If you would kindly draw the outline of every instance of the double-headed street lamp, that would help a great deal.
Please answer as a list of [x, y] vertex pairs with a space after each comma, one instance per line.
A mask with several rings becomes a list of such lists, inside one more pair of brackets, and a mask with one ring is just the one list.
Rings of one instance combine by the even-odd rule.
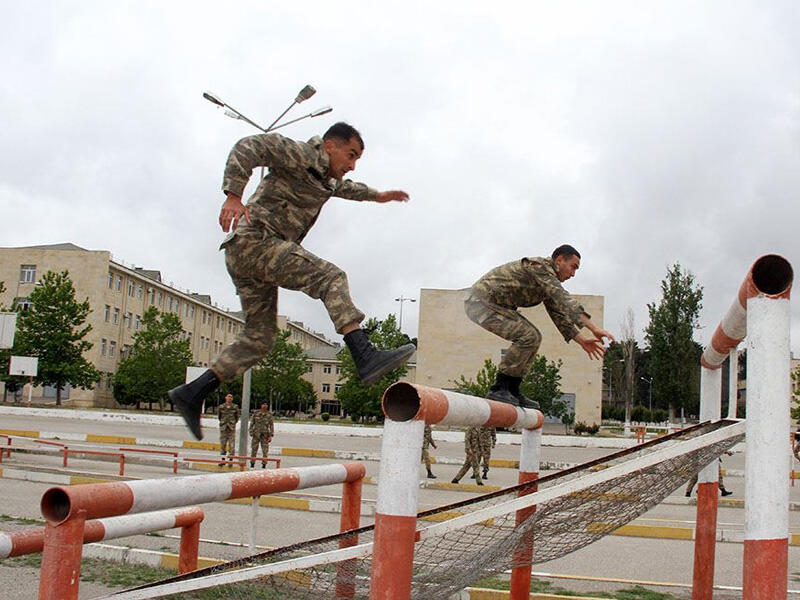
[[644, 378], [646, 377], [641, 376], [640, 379], [649, 383], [649, 409], [652, 413], [652, 378], [650, 379]]
[[404, 297], [403, 295], [402, 295], [394, 300], [400, 303], [399, 319], [399, 323], [398, 328], [402, 333], [402, 323], [403, 307], [403, 303], [407, 301], [412, 302], [416, 302], [416, 299]]

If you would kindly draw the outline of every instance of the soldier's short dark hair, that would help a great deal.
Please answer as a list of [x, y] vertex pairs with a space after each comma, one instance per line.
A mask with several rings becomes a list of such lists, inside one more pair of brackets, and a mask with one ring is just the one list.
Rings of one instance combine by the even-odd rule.
[[568, 244], [563, 244], [555, 249], [550, 257], [554, 260], [559, 256], [563, 256], [569, 258], [572, 256], [577, 256], [580, 260], [581, 256], [580, 253], [572, 246]]
[[343, 122], [337, 122], [328, 129], [323, 136], [323, 140], [334, 139], [344, 142], [348, 142], [355, 137], [359, 143], [363, 152], [365, 145], [359, 131], [347, 123]]

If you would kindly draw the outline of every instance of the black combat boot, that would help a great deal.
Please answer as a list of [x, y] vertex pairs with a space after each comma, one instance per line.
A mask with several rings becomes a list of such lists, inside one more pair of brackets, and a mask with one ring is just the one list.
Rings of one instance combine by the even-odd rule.
[[723, 487], [720, 487], [721, 496], [725, 497], [726, 496], [732, 495], [733, 492], [727, 490]]
[[509, 391], [518, 399], [520, 407], [530, 409], [540, 410], [540, 406], [538, 402], [530, 399], [522, 394], [520, 390], [520, 385], [523, 378], [515, 377], [509, 377], [510, 381]]
[[252, 459], [250, 462], [250, 468], [254, 468], [255, 467], [255, 463]]
[[487, 479], [488, 474], [488, 470], [484, 470], [482, 474], [482, 478], [485, 479]]
[[168, 396], [173, 405], [182, 415], [187, 426], [194, 437], [199, 440], [203, 438], [201, 426], [201, 413], [203, 402], [207, 396], [219, 387], [220, 381], [213, 371], [209, 369], [196, 379], [187, 384], [181, 385], [169, 391]]
[[496, 377], [495, 381], [487, 395], [488, 399], [510, 404], [514, 406], [519, 406], [519, 399], [510, 391], [511, 381], [511, 377], [498, 371]]
[[427, 469], [427, 478], [434, 479], [436, 479], [436, 477], [433, 473], [430, 467], [428, 468]]
[[393, 350], [377, 350], [361, 328], [344, 335], [344, 340], [352, 356], [360, 378], [364, 385], [370, 385], [380, 379], [384, 374], [401, 366], [412, 356], [416, 349], [414, 345], [409, 343]]

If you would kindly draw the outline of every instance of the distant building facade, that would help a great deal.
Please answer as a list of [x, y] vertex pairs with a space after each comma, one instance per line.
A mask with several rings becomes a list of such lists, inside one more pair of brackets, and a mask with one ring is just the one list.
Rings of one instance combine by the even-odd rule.
[[[47, 271], [69, 271], [78, 302], [88, 298], [91, 310], [86, 322], [92, 326], [86, 340], [94, 345], [84, 356], [101, 372], [102, 377], [92, 390], [71, 389], [62, 395], [78, 406], [113, 406], [113, 377], [120, 361], [125, 359], [132, 348], [134, 335], [142, 326], [142, 316], [149, 307], [154, 306], [160, 311], [173, 313], [180, 318], [183, 329], [183, 339], [189, 339], [193, 363], [198, 366], [207, 366], [234, 338], [244, 326], [242, 312], [228, 311], [213, 304], [210, 295], [184, 291], [163, 282], [159, 271], [127, 266], [114, 259], [108, 250], [87, 250], [70, 243], [50, 245], [0, 249], [0, 281], [4, 282], [6, 289], [0, 296], [0, 303], [10, 307], [14, 301], [23, 309], [30, 305], [29, 297], [39, 279]], [[284, 316], [278, 316], [278, 326], [291, 332], [289, 341], [298, 344], [307, 351], [318, 346], [333, 347], [333, 342]], [[51, 390], [36, 388], [34, 396], [51, 395]], [[323, 395], [321, 388], [316, 390], [319, 398]]]

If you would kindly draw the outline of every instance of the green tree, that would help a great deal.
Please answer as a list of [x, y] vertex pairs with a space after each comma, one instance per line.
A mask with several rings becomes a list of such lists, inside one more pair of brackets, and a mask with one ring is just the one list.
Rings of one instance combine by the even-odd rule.
[[[277, 332], [274, 345], [268, 355], [253, 369], [252, 384], [253, 397], [267, 399], [272, 407], [277, 410], [294, 410], [305, 409], [310, 402], [316, 399], [312, 384], [302, 379], [302, 375], [307, 371], [307, 356], [301, 345], [288, 342], [291, 333], [287, 330]], [[253, 403], [252, 410], [256, 409], [258, 403]]]
[[[345, 412], [350, 415], [352, 420], [367, 420], [373, 418], [382, 420], [381, 398], [386, 388], [397, 381], [407, 373], [407, 369], [405, 365], [386, 374], [378, 381], [369, 386], [364, 386], [358, 375], [352, 357], [346, 348], [339, 352], [338, 357], [342, 364], [342, 377], [344, 381], [336, 396]], [[369, 338], [378, 349], [383, 350], [394, 349], [408, 342], [408, 337], [399, 330], [394, 314], [389, 314], [383, 322], [371, 317], [364, 325], [364, 331], [370, 331]]]
[[559, 400], [562, 393], [560, 386], [561, 380], [560, 369], [563, 361], [548, 361], [546, 357], [540, 354], [535, 359], [528, 374], [524, 377], [519, 390], [526, 396], [539, 403], [541, 411], [546, 415], [557, 417], [561, 417], [567, 409], [566, 404]]
[[800, 365], [791, 373], [792, 391], [792, 402], [795, 406], [791, 407], [791, 418], [795, 419], [800, 425]]
[[474, 379], [467, 380], [462, 374], [458, 380], [453, 382], [455, 391], [477, 397], [485, 398], [488, 393], [491, 386], [494, 383], [498, 369], [491, 359], [485, 359], [483, 367], [479, 370]]
[[182, 325], [178, 316], [171, 313], [161, 313], [156, 307], [149, 307], [142, 317], [142, 328], [134, 336], [130, 355], [120, 363], [114, 379], [114, 398], [121, 404], [138, 406], [140, 402], [147, 402], [151, 409], [153, 403], [157, 401], [162, 410], [168, 398], [166, 392], [185, 381], [186, 367], [192, 363], [192, 355], [188, 340], [182, 340]]
[[653, 381], [653, 398], [660, 406], [669, 405], [671, 418], [679, 408], [683, 408], [690, 412], [696, 411], [699, 400], [699, 346], [693, 339], [694, 330], [698, 328], [699, 314], [702, 307], [703, 287], [696, 285], [693, 274], [682, 269], [678, 262], [669, 269], [661, 285], [662, 297], [659, 303], [648, 303], [650, 321], [645, 331], [645, 338], [650, 350], [649, 374]]
[[100, 379], [101, 373], [83, 356], [94, 345], [84, 339], [92, 327], [85, 324], [90, 309], [88, 298], [81, 302], [76, 301], [74, 287], [67, 271], [59, 273], [47, 271], [28, 298], [32, 304], [29, 310], [21, 311], [18, 317], [14, 348], [14, 355], [38, 357], [38, 373], [35, 379], [38, 383], [56, 387], [56, 404], [61, 406], [61, 394], [66, 385], [88, 390]]

